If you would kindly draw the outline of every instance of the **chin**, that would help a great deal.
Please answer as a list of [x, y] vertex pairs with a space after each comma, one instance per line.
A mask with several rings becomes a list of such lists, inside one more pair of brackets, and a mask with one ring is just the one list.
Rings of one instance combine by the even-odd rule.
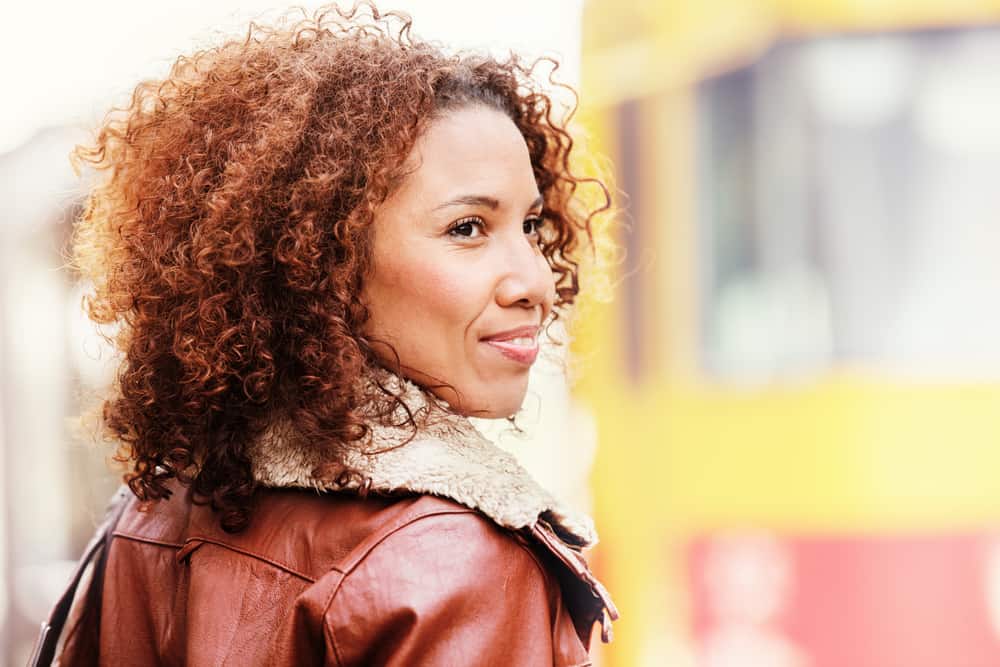
[[[505, 383], [496, 381], [475, 384], [471, 387], [458, 386], [458, 394], [448, 386], [440, 387], [429, 386], [412, 377], [410, 379], [426, 387], [439, 398], [447, 402], [453, 411], [464, 416], [486, 419], [505, 419], [517, 413], [521, 408], [527, 393], [527, 380]], [[466, 400], [461, 400], [460, 396]]]
[[517, 413], [520, 409], [526, 395], [526, 387], [511, 388], [505, 392], [501, 386], [489, 385], [474, 391], [462, 390], [462, 395], [466, 397], [466, 401], [460, 401], [454, 392], [447, 388], [430, 389], [436, 396], [447, 402], [453, 411], [463, 416], [485, 419], [505, 419]]
[[507, 389], [494, 385], [484, 389], [473, 399], [478, 399], [470, 407], [466, 414], [470, 416], [488, 419], [505, 419], [517, 413], [522, 407], [527, 391], [527, 385], [507, 388]]

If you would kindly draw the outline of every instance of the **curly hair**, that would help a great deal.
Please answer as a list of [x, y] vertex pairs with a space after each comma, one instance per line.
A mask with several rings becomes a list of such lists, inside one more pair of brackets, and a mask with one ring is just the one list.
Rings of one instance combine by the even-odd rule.
[[[599, 180], [574, 177], [569, 166], [573, 142], [552, 100], [533, 79], [534, 64], [470, 54], [451, 55], [410, 35], [410, 18], [362, 2], [349, 11], [327, 6], [308, 16], [267, 27], [251, 24], [246, 36], [176, 60], [165, 79], [140, 82], [125, 107], [110, 110], [91, 144], [74, 149], [74, 164], [94, 168], [102, 178], [90, 191], [74, 230], [74, 265], [94, 287], [84, 304], [97, 324], [117, 326], [114, 343], [123, 356], [113, 389], [101, 406], [104, 435], [119, 443], [115, 459], [128, 467], [124, 479], [139, 499], [150, 502], [171, 496], [166, 482], [175, 477], [201, 501], [212, 505], [226, 531], [240, 531], [249, 523], [256, 491], [248, 445], [276, 414], [286, 415], [315, 446], [328, 448], [334, 461], [340, 445], [364, 438], [369, 431], [361, 408], [374, 400], [356, 381], [378, 363], [362, 331], [369, 313], [358, 295], [371, 268], [370, 233], [373, 213], [405, 175], [402, 164], [422, 131], [438, 115], [466, 105], [483, 104], [507, 114], [523, 134], [543, 202], [549, 232], [541, 247], [556, 276], [558, 314], [578, 295], [578, 251], [591, 236], [591, 217], [608, 206], [606, 190]], [[587, 207], [576, 193], [583, 182], [596, 183], [604, 193], [605, 204]]]

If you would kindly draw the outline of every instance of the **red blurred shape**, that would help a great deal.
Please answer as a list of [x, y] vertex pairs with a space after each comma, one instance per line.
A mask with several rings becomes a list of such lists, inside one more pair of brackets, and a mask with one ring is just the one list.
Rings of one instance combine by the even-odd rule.
[[867, 535], [819, 537], [748, 533], [721, 533], [697, 539], [689, 547], [689, 577], [693, 606], [693, 631], [702, 667], [991, 667], [1000, 666], [1000, 540], [992, 533], [914, 536]]

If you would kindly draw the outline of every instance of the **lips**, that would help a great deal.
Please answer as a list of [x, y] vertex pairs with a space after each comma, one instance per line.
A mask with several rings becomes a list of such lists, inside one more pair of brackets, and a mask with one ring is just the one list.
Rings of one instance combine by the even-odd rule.
[[521, 364], [529, 366], [534, 362], [537, 357], [539, 350], [537, 338], [540, 327], [536, 326], [526, 326], [501, 332], [481, 339], [481, 342], [485, 343], [501, 353], [504, 357]]

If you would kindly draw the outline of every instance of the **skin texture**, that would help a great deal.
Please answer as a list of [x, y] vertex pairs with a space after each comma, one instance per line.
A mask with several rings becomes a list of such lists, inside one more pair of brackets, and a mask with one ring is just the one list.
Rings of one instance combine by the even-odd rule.
[[[538, 245], [545, 226], [540, 217], [542, 204], [525, 141], [511, 119], [496, 110], [477, 105], [449, 112], [434, 121], [417, 141], [407, 161], [413, 170], [394, 194], [375, 212], [373, 246], [374, 271], [365, 284], [364, 299], [371, 313], [366, 332], [373, 340], [391, 344], [405, 374], [451, 404], [456, 411], [483, 417], [506, 417], [518, 411], [526, 393], [530, 363], [510, 358], [482, 339], [525, 326], [541, 326], [551, 313], [556, 298], [554, 273]], [[375, 345], [376, 350], [392, 366], [393, 354], [387, 345]]]

